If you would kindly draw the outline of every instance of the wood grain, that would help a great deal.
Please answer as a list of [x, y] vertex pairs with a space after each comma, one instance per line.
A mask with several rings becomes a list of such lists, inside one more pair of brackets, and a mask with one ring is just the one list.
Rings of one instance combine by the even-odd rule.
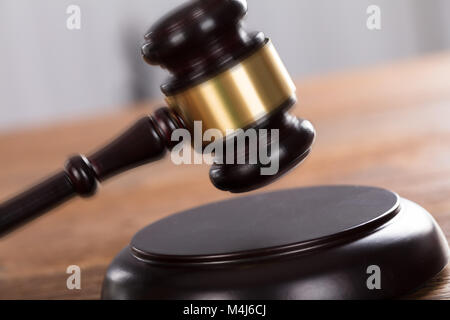
[[[402, 196], [414, 200], [429, 210], [441, 226], [448, 239], [450, 232], [450, 52], [419, 59], [359, 71], [340, 73], [297, 81], [299, 101], [295, 114], [313, 121], [317, 130], [318, 136], [311, 155], [302, 166], [278, 182], [258, 192], [298, 186], [326, 184], [356, 184], [380, 186], [394, 190]], [[233, 196], [214, 189], [208, 179], [208, 167], [202, 165], [176, 166], [167, 158], [161, 162], [142, 167], [105, 184], [96, 198], [90, 200], [76, 199], [10, 235], [0, 241], [0, 299], [99, 299], [102, 278], [107, 266], [120, 249], [124, 247], [134, 233], [147, 224], [180, 210]], [[87, 153], [103, 143], [133, 122], [140, 115], [150, 112], [157, 105], [149, 103], [134, 108], [128, 111], [90, 119], [78, 119], [56, 125], [0, 134], [0, 201], [3, 200], [61, 167], [67, 156], [78, 152]], [[423, 299], [450, 299], [450, 272], [448, 268], [408, 298]], [[66, 287], [66, 268], [74, 263], [82, 268], [82, 290], [69, 291]]]

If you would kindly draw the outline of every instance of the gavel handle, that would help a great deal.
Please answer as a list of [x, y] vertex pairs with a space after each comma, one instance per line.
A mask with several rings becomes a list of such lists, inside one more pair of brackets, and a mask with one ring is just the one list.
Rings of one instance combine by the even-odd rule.
[[0, 237], [11, 231], [15, 228], [37, 217], [41, 214], [72, 198], [76, 193], [70, 180], [66, 173], [62, 171], [47, 179], [39, 184], [20, 194], [0, 205]]
[[142, 118], [115, 140], [100, 150], [88, 157], [80, 155], [72, 157], [67, 161], [64, 170], [0, 205], [0, 237], [62, 203], [77, 195], [88, 197], [94, 194], [97, 187], [97, 183], [124, 171], [162, 158], [166, 151], [171, 131], [179, 126], [169, 115], [169, 111], [164, 108], [158, 110], [155, 115]]

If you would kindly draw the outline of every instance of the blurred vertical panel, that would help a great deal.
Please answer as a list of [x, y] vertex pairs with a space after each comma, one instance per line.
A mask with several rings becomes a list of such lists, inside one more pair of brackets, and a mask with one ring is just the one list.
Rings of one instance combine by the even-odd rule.
[[[184, 1], [180, 0], [38, 0], [0, 0], [0, 130], [26, 125], [31, 125], [114, 108], [138, 101], [160, 96], [158, 88], [165, 75], [164, 71], [146, 66], [140, 57], [139, 48], [145, 30], [163, 14]], [[450, 2], [446, 0], [340, 0], [249, 0], [248, 28], [263, 31], [271, 37], [292, 74], [296, 77], [358, 67], [422, 54], [450, 47]], [[369, 31], [366, 27], [366, 8], [372, 4], [379, 5], [382, 11], [382, 31]], [[80, 6], [82, 14], [82, 30], [70, 31], [66, 29], [66, 8], [72, 4]]]
[[446, 49], [450, 47], [450, 1], [446, 0], [431, 1], [435, 5], [431, 5], [426, 1], [415, 0], [414, 6], [412, 6], [412, 16], [414, 23], [413, 25], [416, 36], [418, 40], [420, 52], [432, 52]]
[[[257, 27], [272, 37], [291, 72], [298, 76], [351, 68], [419, 55], [426, 52], [450, 47], [450, 39], [443, 34], [450, 31], [450, 2], [446, 0], [431, 0], [427, 1], [417, 0], [339, 0], [292, 1], [248, 0], [253, 9], [249, 13], [249, 25]], [[381, 10], [382, 29], [378, 31], [371, 31], [366, 28], [367, 11], [368, 5], [378, 5]]]

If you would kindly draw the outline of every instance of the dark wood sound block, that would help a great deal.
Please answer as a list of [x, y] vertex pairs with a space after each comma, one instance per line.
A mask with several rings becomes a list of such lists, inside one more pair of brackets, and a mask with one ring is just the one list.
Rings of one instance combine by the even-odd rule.
[[173, 215], [148, 226], [136, 234], [130, 245], [117, 256], [108, 269], [103, 286], [102, 297], [106, 299], [362, 299], [398, 297], [413, 290], [441, 271], [448, 262], [448, 245], [439, 227], [429, 213], [415, 203], [401, 198], [395, 193], [380, 188], [349, 186], [324, 186], [288, 190], [244, 197], [211, 204]]

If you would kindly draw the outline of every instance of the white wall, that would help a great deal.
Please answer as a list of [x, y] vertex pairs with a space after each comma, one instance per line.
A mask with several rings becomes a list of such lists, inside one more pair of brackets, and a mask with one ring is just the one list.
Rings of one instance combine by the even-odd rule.
[[[183, 0], [0, 0], [0, 131], [22, 126], [39, 124], [120, 107], [136, 101], [160, 96], [158, 88], [165, 74], [146, 65], [140, 60], [139, 47], [146, 29], [161, 15]], [[263, 31], [271, 37], [292, 74], [298, 77], [373, 64], [450, 48], [450, 1], [442, 0], [279, 0], [249, 0], [248, 26], [252, 29]], [[80, 5], [82, 12], [82, 27], [80, 31], [68, 31], [66, 27], [66, 7], [71, 4]], [[366, 8], [371, 4], [380, 5], [382, 12], [382, 31], [369, 31], [366, 27]]]

